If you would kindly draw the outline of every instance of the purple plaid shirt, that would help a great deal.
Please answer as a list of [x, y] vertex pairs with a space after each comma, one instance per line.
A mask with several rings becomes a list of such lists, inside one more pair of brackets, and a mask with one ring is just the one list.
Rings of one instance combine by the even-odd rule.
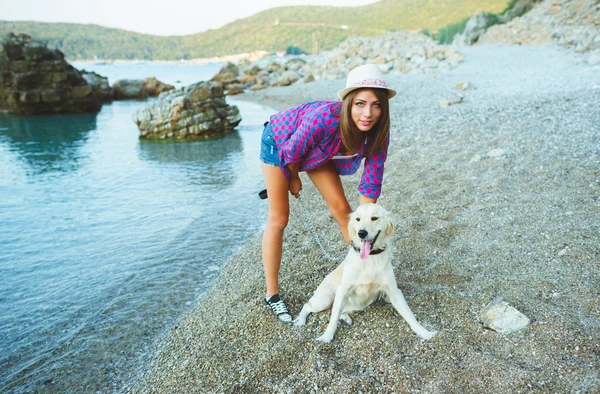
[[[314, 101], [287, 109], [270, 117], [270, 121], [278, 151], [280, 166], [285, 176], [289, 179], [289, 171], [285, 165], [292, 163], [298, 163], [300, 171], [307, 171], [318, 167], [333, 158], [338, 152], [342, 143], [341, 135], [336, 131], [343, 102], [331, 101]], [[365, 159], [364, 170], [358, 188], [359, 193], [370, 198], [378, 198], [381, 192], [381, 187], [389, 142], [389, 137], [384, 147], [376, 154]], [[367, 149], [366, 140], [361, 146], [356, 156], [334, 160], [339, 174], [344, 175], [352, 175], [357, 171]]]

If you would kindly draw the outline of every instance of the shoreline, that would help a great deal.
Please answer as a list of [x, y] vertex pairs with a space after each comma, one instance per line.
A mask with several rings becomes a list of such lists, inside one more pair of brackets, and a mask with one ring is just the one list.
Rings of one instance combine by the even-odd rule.
[[[600, 102], [600, 68], [582, 64], [573, 53], [553, 45], [539, 47], [486, 45], [465, 48], [465, 62], [449, 72], [432, 76], [419, 74], [385, 76], [400, 94], [391, 101], [392, 135], [381, 203], [392, 213], [396, 222], [394, 265], [397, 282], [420, 323], [440, 333], [430, 341], [421, 342], [389, 305], [378, 302], [356, 315], [354, 325], [340, 327], [331, 345], [314, 342], [329, 320], [327, 311], [310, 317], [306, 327], [289, 329], [273, 318], [261, 297], [263, 286], [259, 233], [227, 261], [211, 291], [177, 323], [160, 344], [151, 364], [126, 388], [127, 392], [322, 392], [456, 392], [591, 392], [599, 390], [597, 366], [600, 361], [600, 276], [598, 269], [600, 238], [598, 224], [600, 185], [600, 111], [595, 103]], [[335, 224], [315, 187], [304, 177], [303, 203], [292, 202], [280, 276], [283, 295], [294, 317], [335, 263], [325, 261], [303, 216], [310, 206], [310, 218], [329, 252], [336, 255], [346, 250]], [[345, 82], [339, 79], [234, 95], [236, 100], [251, 100], [278, 110], [314, 99], [332, 100]], [[483, 328], [476, 316], [495, 296], [500, 296], [533, 320], [531, 326], [506, 336]], [[464, 102], [442, 109], [439, 102], [453, 97], [458, 82], [471, 82], [475, 89], [463, 91]], [[358, 176], [342, 177], [351, 205], [356, 206]]]
[[[264, 60], [279, 59], [285, 59], [287, 55], [281, 51], [276, 53], [265, 51], [256, 51], [249, 53], [242, 53], [217, 57], [186, 59], [174, 60], [152, 59], [154, 60], [136, 59], [131, 60], [129, 59], [66, 59], [70, 63], [75, 63], [79, 62], [84, 63], [107, 64], [127, 64], [160, 63], [173, 63], [192, 64], [203, 65], [215, 63], [238, 62], [243, 60], [247, 60], [253, 62]], [[317, 55], [293, 55], [293, 57], [320, 57]]]

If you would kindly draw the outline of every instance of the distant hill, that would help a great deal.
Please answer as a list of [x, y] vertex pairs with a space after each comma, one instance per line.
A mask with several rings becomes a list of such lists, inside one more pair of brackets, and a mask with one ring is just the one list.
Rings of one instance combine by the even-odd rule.
[[60, 49], [69, 60], [93, 59], [95, 55], [100, 59], [174, 60], [215, 57], [262, 50], [273, 52], [295, 47], [309, 53], [331, 49], [348, 37], [377, 35], [396, 30], [419, 30], [426, 29], [433, 32], [448, 24], [456, 23], [479, 12], [501, 13], [507, 6], [508, 0], [382, 0], [374, 4], [358, 7], [297, 6], [273, 8], [243, 19], [239, 19], [220, 28], [191, 35], [163, 37], [87, 24], [0, 21], [0, 38], [10, 32], [24, 33], [47, 43], [48, 47]]

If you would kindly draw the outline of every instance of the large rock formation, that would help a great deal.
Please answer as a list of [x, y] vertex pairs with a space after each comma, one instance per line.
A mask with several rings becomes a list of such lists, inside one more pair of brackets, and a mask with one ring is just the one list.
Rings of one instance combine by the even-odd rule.
[[134, 115], [134, 120], [140, 131], [140, 138], [149, 139], [167, 139], [188, 140], [212, 138], [232, 131], [241, 121], [239, 110], [236, 106], [227, 105], [222, 84], [215, 81], [205, 81], [160, 94], [156, 102], [137, 111]]
[[92, 88], [78, 71], [64, 60], [64, 56], [61, 51], [48, 49], [44, 43], [34, 40], [29, 36], [23, 34], [17, 35], [9, 33], [3, 41], [3, 49], [0, 53], [0, 109], [13, 113], [22, 114], [95, 112], [99, 111], [102, 105], [102, 101], [94, 92]]
[[494, 44], [499, 43], [517, 45], [523, 44], [534, 45], [555, 43], [578, 52], [591, 52], [600, 50], [600, 2], [596, 0], [545, 0], [520, 17], [515, 18], [505, 24], [491, 26], [480, 38], [476, 43], [481, 44]]

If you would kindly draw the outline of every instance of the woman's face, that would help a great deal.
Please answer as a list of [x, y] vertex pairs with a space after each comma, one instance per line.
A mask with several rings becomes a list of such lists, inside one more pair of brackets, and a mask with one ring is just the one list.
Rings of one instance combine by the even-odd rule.
[[371, 130], [381, 117], [382, 109], [379, 100], [372, 89], [362, 89], [357, 93], [353, 99], [351, 110], [351, 116], [353, 121], [358, 128], [360, 130], [364, 132]]

